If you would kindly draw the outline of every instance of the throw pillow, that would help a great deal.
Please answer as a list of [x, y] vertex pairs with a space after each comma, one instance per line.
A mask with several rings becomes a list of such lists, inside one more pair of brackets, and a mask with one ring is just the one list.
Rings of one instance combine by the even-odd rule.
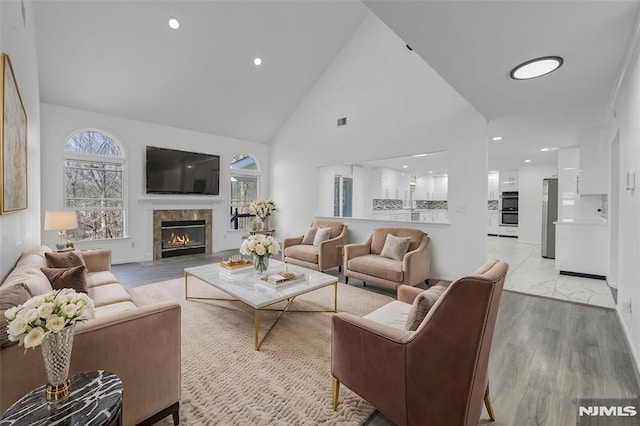
[[387, 234], [386, 240], [382, 250], [380, 256], [402, 261], [409, 248], [411, 237], [397, 237], [392, 234]]
[[331, 228], [317, 228], [314, 239], [313, 244], [315, 246], [319, 246], [321, 243], [330, 239], [331, 232]]
[[47, 266], [50, 268], [70, 268], [80, 266], [84, 266], [84, 262], [79, 255], [71, 251], [70, 252], [60, 253], [44, 253], [47, 261]]
[[8, 321], [4, 315], [6, 310], [19, 305], [25, 302], [31, 298], [31, 296], [24, 283], [18, 283], [5, 288], [0, 289], [0, 346], [2, 348], [19, 343], [17, 342], [9, 341], [7, 331]]
[[302, 241], [302, 244], [308, 245], [312, 245], [314, 243], [314, 239], [318, 228], [309, 227], [306, 231]]
[[70, 288], [75, 290], [75, 291], [87, 293], [87, 284], [84, 270], [84, 266], [80, 265], [72, 268], [41, 268], [42, 271], [48, 279], [54, 289]]
[[411, 331], [415, 331], [423, 321], [429, 311], [447, 287], [434, 286], [421, 293], [415, 298], [407, 318], [405, 329]]

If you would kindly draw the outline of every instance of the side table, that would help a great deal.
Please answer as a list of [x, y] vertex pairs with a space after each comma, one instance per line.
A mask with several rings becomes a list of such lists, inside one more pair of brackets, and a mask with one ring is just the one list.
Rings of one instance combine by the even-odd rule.
[[0, 418], [0, 426], [17, 425], [28, 425], [32, 426], [57, 424], [68, 425], [83, 425], [99, 426], [122, 425], [122, 414], [123, 384], [119, 377], [113, 373], [102, 371], [92, 371], [78, 374], [70, 378], [71, 388], [71, 393], [67, 398], [54, 402], [46, 400], [46, 384], [33, 390], [11, 406]]

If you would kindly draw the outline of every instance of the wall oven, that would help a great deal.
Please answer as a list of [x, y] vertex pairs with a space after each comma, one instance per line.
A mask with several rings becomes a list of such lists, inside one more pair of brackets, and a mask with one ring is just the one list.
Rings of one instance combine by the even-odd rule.
[[518, 212], [516, 211], [502, 211], [501, 214], [501, 219], [500, 224], [504, 226], [518, 226]]
[[503, 211], [518, 211], [518, 192], [503, 192], [501, 195], [502, 206], [501, 209]]

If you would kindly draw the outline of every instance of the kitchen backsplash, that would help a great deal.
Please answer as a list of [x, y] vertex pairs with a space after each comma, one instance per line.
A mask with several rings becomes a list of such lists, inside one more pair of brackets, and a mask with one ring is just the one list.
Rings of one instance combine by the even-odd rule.
[[437, 200], [416, 200], [416, 208], [419, 209], [442, 209], [446, 210], [447, 208], [448, 203], [447, 201]]
[[497, 200], [488, 200], [488, 210], [498, 210], [499, 201]]
[[373, 211], [394, 210], [401, 210], [403, 207], [403, 200], [399, 199], [373, 199]]
[[[402, 210], [404, 206], [403, 200], [397, 199], [373, 199], [373, 211], [398, 210]], [[415, 200], [415, 208], [418, 209], [441, 210], [446, 210], [448, 207], [448, 202], [440, 200]]]

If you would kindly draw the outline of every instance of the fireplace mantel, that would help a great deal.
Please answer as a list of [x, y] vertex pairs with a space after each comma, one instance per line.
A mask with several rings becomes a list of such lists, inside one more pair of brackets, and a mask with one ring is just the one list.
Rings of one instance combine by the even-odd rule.
[[144, 203], [146, 210], [150, 210], [199, 209], [208, 207], [211, 208], [225, 200], [221, 196], [201, 195], [191, 195], [169, 194], [145, 194], [145, 195], [138, 197], [138, 201]]

